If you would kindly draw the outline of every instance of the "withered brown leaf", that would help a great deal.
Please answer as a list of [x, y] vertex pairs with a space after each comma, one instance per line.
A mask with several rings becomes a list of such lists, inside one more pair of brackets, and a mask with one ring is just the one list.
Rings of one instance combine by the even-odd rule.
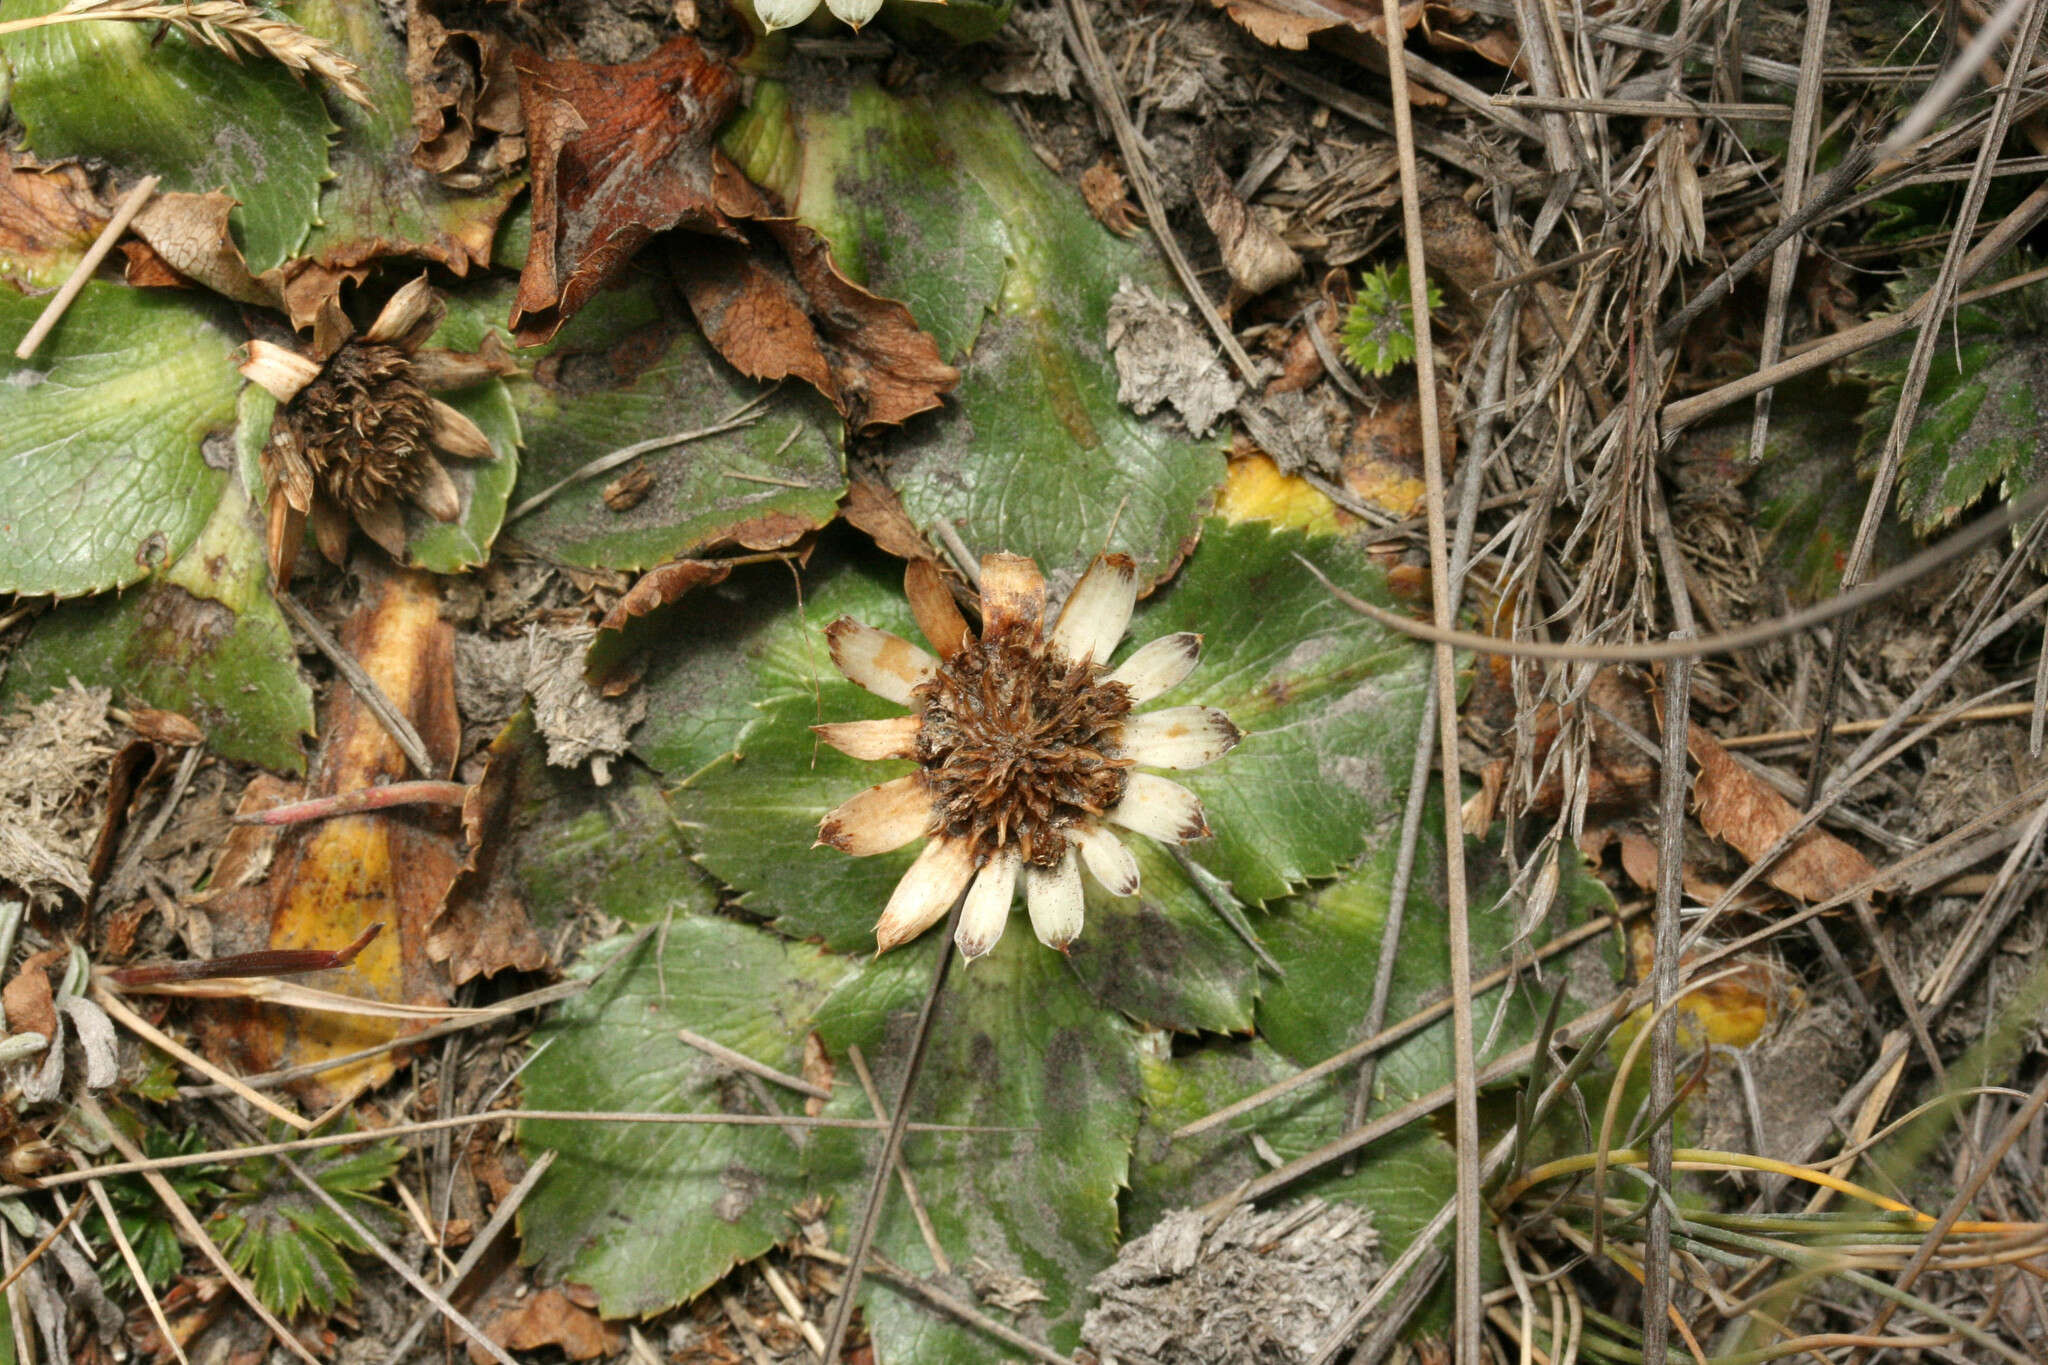
[[533, 236], [510, 319], [518, 345], [547, 341], [593, 294], [613, 280], [656, 232], [679, 226], [740, 240], [713, 200], [712, 137], [737, 105], [740, 87], [731, 67], [709, 57], [694, 39], [681, 35], [638, 62], [606, 66], [569, 60], [553, 61], [526, 47], [513, 53], [532, 158]]
[[797, 377], [817, 388], [858, 431], [896, 424], [937, 405], [960, 377], [902, 303], [863, 290], [837, 270], [823, 237], [791, 217], [722, 155], [716, 157], [716, 205], [728, 219], [749, 224], [746, 237], [731, 242], [694, 240], [679, 244], [673, 255], [679, 283], [708, 340], [731, 365], [752, 377], [767, 380]]
[[[1703, 828], [1753, 862], [1762, 857], [1800, 818], [1797, 809], [1784, 797], [1742, 766], [1706, 732], [1694, 725], [1688, 730], [1688, 748], [1700, 769], [1694, 787], [1694, 798]], [[1764, 880], [1782, 892], [1808, 902], [1824, 901], [1871, 877], [1875, 871], [1860, 852], [1833, 835], [1817, 828], [1807, 831], [1763, 873]]]

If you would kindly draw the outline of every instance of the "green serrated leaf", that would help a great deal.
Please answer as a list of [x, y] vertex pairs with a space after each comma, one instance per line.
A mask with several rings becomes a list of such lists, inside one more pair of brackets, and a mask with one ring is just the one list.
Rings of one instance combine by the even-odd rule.
[[[288, 1318], [305, 1307], [323, 1315], [352, 1301], [357, 1283], [354, 1269], [343, 1252], [366, 1250], [363, 1240], [273, 1158], [245, 1160], [236, 1168], [225, 1207], [208, 1228], [236, 1269], [248, 1275], [266, 1308]], [[390, 1210], [371, 1194], [388, 1183], [406, 1153], [401, 1143], [386, 1141], [296, 1158], [304, 1172], [361, 1222], [373, 1229], [390, 1223]]]
[[579, 771], [549, 766], [529, 712], [522, 712], [493, 746], [493, 761], [517, 764], [516, 789], [504, 827], [498, 831], [498, 864], [516, 883], [527, 912], [544, 938], [550, 938], [577, 914], [591, 909], [634, 924], [711, 911], [717, 903], [716, 888], [687, 856], [657, 779], [641, 765], [629, 761], [614, 767], [612, 783], [598, 788]]
[[[817, 1137], [769, 1127], [532, 1122], [520, 1125], [527, 1151], [556, 1150], [561, 1159], [519, 1212], [525, 1259], [595, 1289], [606, 1318], [655, 1313], [693, 1297], [739, 1262], [760, 1255], [789, 1232], [788, 1207], [802, 1196], [800, 1149]], [[529, 1107], [557, 1109], [760, 1113], [752, 1093], [728, 1068], [679, 1040], [676, 1031], [686, 1027], [786, 1072], [802, 1071], [802, 1042], [817, 1008], [852, 965], [729, 920], [680, 918], [623, 963], [607, 964], [616, 942], [587, 956], [578, 972], [610, 969], [587, 993], [566, 1004], [540, 1033], [544, 1047], [524, 1072]]]
[[78, 596], [132, 583], [184, 553], [211, 517], [224, 483], [201, 449], [208, 434], [231, 423], [241, 382], [230, 357], [239, 340], [224, 311], [188, 297], [94, 282], [87, 286], [32, 361], [17, 360], [12, 352], [44, 305], [0, 288], [0, 385], [7, 389], [6, 420], [0, 427], [0, 592]]
[[[44, 160], [64, 156], [100, 157], [128, 171], [162, 175], [165, 189], [203, 193], [224, 187], [240, 203], [230, 219], [251, 272], [261, 274], [297, 254], [314, 221], [322, 184], [329, 174], [328, 141], [335, 129], [318, 94], [283, 66], [260, 56], [236, 59], [148, 22], [110, 22], [53, 24], [0, 38], [0, 56], [13, 68], [12, 110], [26, 130], [28, 145]], [[0, 20], [30, 17], [60, 8], [66, 0], [0, 0]]]
[[406, 77], [404, 41], [387, 26], [376, 0], [298, 0], [291, 17], [308, 31], [331, 42], [360, 64], [362, 79], [376, 106], [374, 112], [337, 99], [332, 111], [343, 132], [332, 152], [333, 172], [320, 193], [317, 220], [299, 254], [345, 266], [381, 256], [415, 256], [438, 261], [462, 275], [489, 262], [498, 221], [525, 181], [515, 177], [472, 193], [449, 190], [411, 161], [417, 136], [411, 122], [411, 87]]
[[[1201, 795], [1217, 837], [1189, 848], [1192, 858], [1252, 902], [1270, 900], [1357, 857], [1398, 810], [1420, 715], [1426, 654], [1413, 643], [1371, 627], [1337, 604], [1295, 554], [1309, 554], [1341, 587], [1389, 603], [1382, 576], [1359, 551], [1332, 538], [1211, 522], [1201, 546], [1173, 585], [1139, 607], [1128, 646], [1185, 629], [1206, 635], [1206, 656], [1192, 677], [1157, 704], [1219, 706], [1250, 733], [1236, 751], [1207, 768], [1173, 775]], [[671, 801], [703, 865], [786, 931], [850, 952], [871, 943], [872, 922], [915, 850], [857, 860], [812, 846], [823, 814], [864, 787], [910, 770], [903, 764], [860, 764], [815, 741], [813, 723], [901, 714], [842, 678], [831, 666], [820, 632], [841, 613], [912, 638], [915, 634], [894, 564], [818, 559], [807, 581], [801, 614], [787, 589], [749, 578], [790, 606], [779, 614], [736, 615], [723, 603], [704, 607], [673, 633], [692, 644], [655, 662], [647, 677], [652, 707], [637, 750], [657, 769], [682, 780]], [[1088, 928], [1071, 949], [1072, 963], [1098, 999], [1145, 1021], [1180, 1029], [1245, 1029], [1257, 984], [1253, 955], [1164, 851], [1133, 837], [1141, 862], [1141, 894], [1119, 902], [1089, 883]], [[722, 617], [724, 634], [701, 635], [694, 623]]]
[[286, 773], [304, 772], [303, 740], [314, 732], [312, 692], [299, 671], [296, 650], [281, 612], [270, 595], [260, 527], [237, 481], [231, 477], [208, 525], [186, 554], [134, 593], [62, 604], [37, 622], [29, 638], [15, 651], [0, 687], [0, 708], [37, 700], [75, 679], [90, 686], [108, 686], [123, 705], [141, 704], [178, 712], [199, 723], [211, 750], [230, 761], [255, 763]]
[[[1380, 266], [1362, 276], [1356, 296], [1345, 314], [1340, 338], [1347, 360], [1363, 374], [1382, 378], [1415, 358], [1416, 344], [1411, 285], [1406, 263], [1392, 267]], [[1442, 295], [1433, 281], [1426, 284], [1428, 306], [1433, 310], [1442, 306]]]
[[1188, 549], [1226, 471], [1220, 446], [1122, 408], [1105, 339], [1110, 299], [1126, 279], [1170, 294], [1176, 287], [1151, 246], [1109, 235], [1071, 191], [1044, 167], [1001, 105], [971, 86], [950, 83], [929, 95], [860, 90], [845, 98], [785, 89], [764, 95], [734, 126], [725, 143], [757, 179], [781, 192], [795, 214], [829, 241], [836, 262], [872, 290], [904, 301], [963, 376], [946, 408], [911, 421], [896, 442], [889, 477], [915, 522], [954, 518], [968, 546], [1031, 555], [1059, 587], [1071, 582], [1100, 549], [1131, 553], [1147, 584], [1166, 576]]
[[[1397, 846], [1391, 839], [1343, 878], [1282, 905], [1267, 924], [1266, 944], [1285, 974], [1260, 997], [1258, 1035], [1297, 1066], [1309, 1066], [1354, 1043], [1370, 1003], [1389, 903]], [[1560, 856], [1558, 890], [1545, 921], [1530, 936], [1520, 933], [1527, 904], [1523, 890], [1510, 887], [1496, 849], [1467, 838], [1469, 928], [1475, 976], [1511, 963], [1511, 948], [1533, 949], [1553, 932], [1614, 908], [1611, 896], [1568, 847]], [[1448, 927], [1444, 915], [1442, 809], [1440, 795], [1433, 792], [1427, 805], [1387, 1008], [1387, 1021], [1397, 1021], [1442, 998], [1449, 971]], [[1393, 1107], [1452, 1081], [1451, 1028], [1447, 1017], [1381, 1054], [1374, 1111]], [[1503, 1005], [1498, 988], [1475, 996], [1475, 1014], [1487, 1019], [1494, 1046], [1479, 1061], [1529, 1042], [1547, 1004], [1547, 993], [1568, 978], [1561, 965], [1540, 988], [1526, 984]], [[1569, 1020], [1589, 1002], [1570, 996], [1560, 1018]]]
[[[638, 459], [655, 481], [641, 501], [623, 512], [608, 507], [602, 490], [629, 465], [563, 488], [515, 524], [520, 540], [576, 564], [637, 571], [730, 539], [776, 546], [832, 519], [845, 486], [840, 445], [841, 420], [810, 389], [793, 384], [761, 402], [753, 424], [696, 441], [649, 450]], [[516, 495], [521, 501], [551, 487], [600, 457], [660, 436], [702, 430], [764, 398], [766, 388], [735, 373], [713, 354], [665, 282], [643, 276], [592, 299], [548, 344], [521, 353], [532, 358], [532, 379], [514, 393], [529, 450]]]
[[[163, 1217], [160, 1197], [139, 1175], [108, 1177], [105, 1191], [148, 1282], [157, 1289], [166, 1285], [182, 1266], [184, 1251], [174, 1223]], [[207, 1137], [196, 1129], [170, 1130], [156, 1124], [130, 1124], [123, 1125], [135, 1130], [146, 1158], [161, 1158], [194, 1154], [207, 1149]], [[218, 1179], [219, 1167], [174, 1167], [162, 1173], [187, 1206], [208, 1205], [228, 1192]], [[107, 1252], [101, 1259], [102, 1273], [110, 1288], [129, 1282], [127, 1263], [114, 1248], [103, 1217], [95, 1210], [83, 1219], [84, 1232], [93, 1245]], [[117, 1122], [127, 1118], [126, 1111], [117, 1111]]]
[[[1118, 1230], [1117, 1193], [1124, 1183], [1137, 1116], [1136, 1033], [1113, 1014], [1096, 1006], [1056, 955], [1035, 951], [993, 954], [953, 973], [935, 1019], [919, 1088], [918, 1117], [932, 1122], [1022, 1126], [1027, 1133], [909, 1134], [902, 1153], [956, 1276], [972, 1257], [1036, 1283], [1046, 1300], [1006, 1320], [1066, 1351], [1076, 1345], [1088, 1280], [1114, 1256]], [[936, 943], [928, 940], [879, 961], [846, 982], [818, 1014], [817, 1031], [835, 1055], [860, 1045], [883, 1095], [893, 1095], [918, 1006], [930, 981]], [[948, 1365], [1010, 1359], [1000, 1345], [946, 1320], [871, 1277], [861, 1300], [881, 1357], [899, 1365]], [[857, 1214], [876, 1143], [871, 1135], [830, 1129], [818, 1135], [810, 1169], [823, 1188], [842, 1192], [833, 1213], [843, 1223]], [[896, 1196], [883, 1216], [875, 1245], [886, 1257], [922, 1275], [935, 1266], [906, 1201]], [[857, 1087], [845, 1087], [833, 1101], [832, 1112], [871, 1117]], [[954, 1293], [970, 1293], [962, 1279], [953, 1281]]]
[[[1946, 526], [1989, 492], [2014, 501], [2048, 475], [2048, 453], [2040, 439], [2048, 406], [2048, 285], [2037, 284], [1957, 309], [1935, 349], [1920, 405], [1901, 454], [1897, 482], [1897, 506], [1902, 517], [1923, 537]], [[1862, 355], [1851, 371], [1874, 386], [1863, 417], [1860, 455], [1867, 469], [1881, 451], [1893, 424], [1916, 332], [1909, 332]], [[1933, 270], [1912, 270], [1889, 286], [1894, 304], [1903, 309], [1932, 286]], [[2033, 269], [2037, 262], [2023, 254], [2003, 262], [1981, 285]]]

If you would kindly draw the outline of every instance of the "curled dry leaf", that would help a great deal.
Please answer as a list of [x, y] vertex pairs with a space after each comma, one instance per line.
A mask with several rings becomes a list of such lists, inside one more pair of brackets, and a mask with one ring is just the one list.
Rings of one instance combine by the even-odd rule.
[[158, 754], [154, 743], [145, 738], [131, 741], [113, 756], [108, 765], [103, 818], [87, 862], [89, 884], [96, 894], [110, 872], [136, 796], [159, 769]]
[[1230, 179], [1213, 162], [1198, 179], [1194, 189], [1204, 217], [1216, 238], [1220, 253], [1232, 282], [1231, 298], [1233, 305], [1261, 294], [1302, 273], [1302, 259], [1237, 193]]
[[[377, 920], [386, 924], [348, 968], [308, 978], [307, 985], [389, 1004], [442, 1006], [450, 994], [445, 976], [427, 957], [426, 938], [462, 865], [454, 813], [436, 806], [354, 814], [283, 830], [277, 837], [269, 874], [261, 883], [226, 892], [208, 906], [220, 952], [333, 947], [355, 941]], [[417, 729], [441, 777], [451, 770], [461, 736], [453, 680], [453, 629], [442, 617], [437, 581], [427, 573], [386, 571], [364, 556], [365, 599], [340, 632], [342, 644]], [[408, 1029], [403, 1020], [224, 1005], [198, 1015], [201, 1040], [209, 1054], [249, 1072], [316, 1061], [390, 1041]], [[414, 776], [399, 746], [349, 686], [338, 682], [325, 707], [322, 744], [306, 789], [308, 797], [326, 796]], [[389, 1079], [399, 1064], [390, 1053], [315, 1075], [295, 1088], [309, 1103], [326, 1106]]]
[[252, 275], [230, 231], [229, 216], [237, 202], [227, 193], [215, 191], [207, 193], [159, 193], [139, 212], [130, 227], [137, 240], [123, 243], [129, 284], [152, 285], [164, 282], [163, 271], [173, 272], [172, 281], [189, 280], [235, 301], [266, 306], [281, 306], [283, 297], [277, 279], [267, 282]]
[[[525, 1283], [509, 1283], [493, 1293], [477, 1314], [478, 1326], [496, 1343], [511, 1353], [526, 1353], [556, 1346], [573, 1362], [617, 1355], [623, 1345], [623, 1332], [607, 1326], [596, 1312], [573, 1303], [560, 1289], [548, 1288], [525, 1294]], [[475, 1365], [483, 1365], [493, 1357], [473, 1341], [468, 1345], [468, 1359]], [[522, 1281], [523, 1276], [507, 1275], [505, 1281]]]
[[515, 51], [520, 101], [532, 146], [533, 234], [510, 320], [518, 345], [545, 343], [594, 293], [613, 280], [654, 233], [680, 226], [737, 240], [738, 234], [713, 200], [712, 137], [738, 104], [739, 85], [731, 68], [709, 57], [694, 39], [677, 36], [641, 61], [611, 66], [551, 60], [528, 48]]
[[908, 514], [894, 490], [873, 477], [854, 477], [840, 505], [841, 516], [849, 523], [869, 536], [881, 550], [899, 559], [936, 561], [938, 557]]
[[524, 121], [511, 45], [501, 36], [488, 30], [444, 25], [437, 0], [410, 0], [407, 11], [406, 80], [411, 89], [412, 121], [419, 138], [411, 156], [417, 167], [443, 177], [474, 181], [499, 174], [525, 156]]
[[24, 961], [14, 977], [0, 991], [0, 1007], [4, 1007], [8, 1024], [12, 1031], [25, 1030], [42, 1034], [47, 1038], [56, 1038], [58, 1030], [57, 1012], [47, 970], [68, 959], [68, 948], [56, 947], [34, 954]]
[[751, 228], [741, 240], [691, 242], [674, 253], [677, 277], [707, 339], [733, 367], [756, 379], [800, 378], [819, 390], [857, 431], [898, 424], [937, 405], [960, 377], [902, 303], [873, 294], [846, 278], [833, 263], [823, 237], [794, 219], [720, 153], [716, 169], [716, 202], [727, 219], [748, 221]]
[[[1688, 732], [1688, 750], [1700, 767], [1693, 794], [1702, 827], [1753, 862], [1762, 857], [1800, 818], [1796, 807], [1744, 767], [1703, 730], [1693, 725]], [[1859, 851], [1818, 827], [1805, 833], [1763, 873], [1765, 881], [1784, 893], [1811, 903], [1829, 899], [1874, 876], [1874, 869]]]
[[685, 558], [660, 565], [644, 574], [611, 609], [600, 624], [600, 630], [619, 630], [632, 619], [678, 599], [696, 587], [722, 583], [731, 573], [731, 562]]

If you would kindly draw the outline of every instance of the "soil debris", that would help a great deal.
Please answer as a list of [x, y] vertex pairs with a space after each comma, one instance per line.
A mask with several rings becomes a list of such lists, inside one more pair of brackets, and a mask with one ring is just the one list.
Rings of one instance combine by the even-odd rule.
[[1177, 1365], [1303, 1365], [1316, 1358], [1330, 1333], [1374, 1286], [1382, 1269], [1369, 1212], [1311, 1201], [1264, 1210], [1240, 1206], [1206, 1237], [1202, 1212], [1187, 1208], [1166, 1213], [1148, 1232], [1126, 1244], [1115, 1263], [1090, 1282], [1099, 1304], [1086, 1317], [1081, 1336], [1090, 1349], [1104, 1356]]

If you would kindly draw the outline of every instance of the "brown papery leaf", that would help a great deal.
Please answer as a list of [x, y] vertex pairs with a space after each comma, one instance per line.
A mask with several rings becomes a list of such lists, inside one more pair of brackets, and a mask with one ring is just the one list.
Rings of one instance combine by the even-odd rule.
[[1232, 303], [1255, 297], [1301, 273], [1302, 259], [1269, 225], [1262, 221], [1236, 192], [1230, 179], [1213, 162], [1197, 180], [1195, 191], [1201, 210], [1217, 241], [1221, 256], [1232, 281]]
[[57, 947], [32, 955], [23, 962], [17, 973], [0, 992], [0, 1007], [4, 1007], [10, 1027], [16, 1031], [32, 1031], [54, 1040], [57, 1034], [57, 1016], [47, 970], [69, 957], [68, 948]]
[[[1227, 15], [1260, 42], [1290, 50], [1306, 50], [1310, 37], [1334, 29], [1347, 29], [1361, 33], [1380, 34], [1384, 29], [1381, 6], [1371, 0], [1213, 0]], [[1399, 10], [1404, 30], [1412, 28], [1421, 20], [1424, 8], [1422, 0], [1407, 0]]]
[[124, 243], [129, 284], [150, 285], [160, 283], [159, 266], [235, 301], [268, 306], [281, 305], [282, 296], [275, 277], [266, 283], [252, 275], [230, 231], [229, 217], [237, 202], [231, 195], [218, 191], [201, 194], [174, 192], [156, 194], [135, 218], [131, 227], [139, 243]]
[[105, 225], [110, 214], [92, 190], [90, 179], [75, 162], [42, 167], [25, 155], [0, 146], [0, 263], [36, 265], [83, 253]]
[[708, 341], [737, 369], [757, 379], [801, 378], [826, 396], [857, 431], [893, 425], [936, 406], [957, 381], [960, 373], [941, 359], [936, 342], [919, 328], [905, 305], [873, 294], [847, 279], [833, 264], [824, 238], [790, 217], [721, 154], [716, 159], [716, 203], [726, 217], [754, 224], [745, 242], [688, 241], [673, 253], [678, 279]]
[[551, 60], [526, 47], [513, 53], [532, 157], [532, 241], [510, 320], [519, 345], [545, 343], [592, 295], [623, 272], [631, 257], [657, 232], [678, 226], [738, 237], [713, 200], [712, 138], [739, 101], [738, 81], [729, 66], [714, 60], [690, 37], [676, 37], [641, 61], [611, 66]]
[[936, 560], [937, 556], [909, 516], [895, 491], [872, 477], [855, 476], [840, 504], [841, 517], [866, 534], [886, 553], [904, 560]]
[[[623, 1345], [623, 1333], [606, 1325], [597, 1313], [574, 1304], [560, 1289], [549, 1288], [521, 1296], [516, 1285], [495, 1286], [477, 1312], [478, 1324], [488, 1337], [509, 1352], [520, 1353], [558, 1347], [569, 1360], [586, 1360], [617, 1353]], [[482, 1365], [493, 1358], [473, 1340], [467, 1348], [472, 1365]], [[509, 1274], [500, 1279], [512, 1282], [519, 1277]]]
[[660, 565], [642, 575], [634, 585], [611, 609], [600, 624], [600, 630], [619, 630], [632, 619], [678, 599], [695, 588], [723, 582], [730, 575], [732, 564], [726, 560], [680, 559]]
[[[217, 952], [332, 948], [353, 942], [378, 920], [387, 926], [348, 967], [307, 978], [310, 986], [380, 1002], [435, 1006], [448, 1002], [448, 982], [426, 953], [429, 927], [438, 916], [462, 863], [455, 813], [442, 807], [406, 807], [351, 815], [285, 829], [278, 837], [268, 877], [260, 884], [225, 893], [209, 905]], [[343, 625], [342, 644], [418, 731], [441, 778], [452, 768], [461, 735], [454, 694], [452, 626], [440, 616], [440, 591], [431, 574], [376, 569], [372, 560], [357, 561], [365, 577], [364, 603]], [[220, 1003], [197, 1016], [207, 1052], [248, 1072], [317, 1061], [389, 1041], [413, 1026], [401, 1020]], [[337, 683], [322, 713], [322, 743], [305, 794], [317, 798], [416, 776], [388, 732], [346, 683]], [[323, 1072], [294, 1087], [312, 1105], [325, 1107], [388, 1079], [399, 1062], [389, 1053]]]
[[443, 25], [438, 0], [411, 0], [408, 6], [406, 75], [412, 94], [412, 120], [419, 138], [412, 154], [414, 165], [443, 177], [460, 169], [469, 177], [495, 173], [512, 164], [524, 150], [524, 122], [511, 46], [502, 36], [484, 29]]
[[522, 711], [495, 739], [488, 750], [484, 775], [473, 785], [462, 810], [462, 827], [470, 852], [442, 910], [431, 925], [426, 949], [434, 961], [445, 963], [454, 985], [509, 969], [534, 972], [547, 964], [548, 954], [533, 926], [501, 855], [507, 844], [524, 752], [535, 739], [531, 711]]
[[[1800, 818], [1798, 810], [1764, 781], [1744, 768], [1706, 732], [1693, 725], [1688, 732], [1688, 749], [1700, 767], [1693, 793], [1702, 827], [1754, 863]], [[1859, 851], [1818, 827], [1805, 833], [1763, 875], [1765, 881], [1784, 893], [1811, 903], [1829, 899], [1870, 878], [1875, 871]]]

